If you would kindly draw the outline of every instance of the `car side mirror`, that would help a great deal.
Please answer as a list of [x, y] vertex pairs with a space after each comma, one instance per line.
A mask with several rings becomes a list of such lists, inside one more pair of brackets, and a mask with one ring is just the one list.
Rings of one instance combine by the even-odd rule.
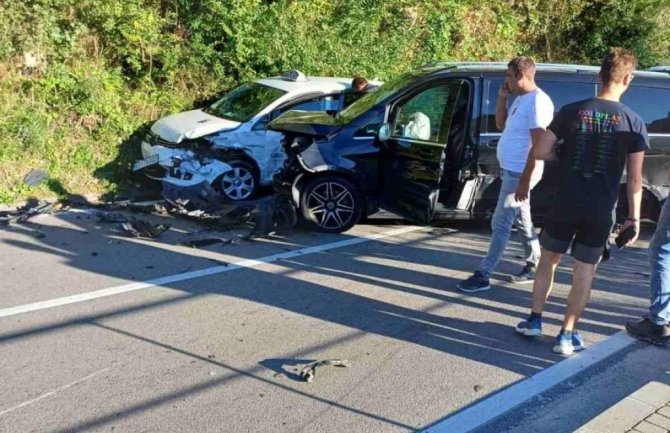
[[382, 142], [384, 142], [388, 140], [391, 136], [391, 132], [390, 127], [388, 123], [384, 123], [379, 129], [377, 135], [378, 139]]

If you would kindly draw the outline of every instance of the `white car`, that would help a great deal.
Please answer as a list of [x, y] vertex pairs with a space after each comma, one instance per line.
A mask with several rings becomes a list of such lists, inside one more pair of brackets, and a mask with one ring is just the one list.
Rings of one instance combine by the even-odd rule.
[[347, 91], [351, 86], [351, 78], [307, 77], [298, 71], [290, 71], [280, 77], [259, 79], [236, 88], [207, 108], [189, 111], [164, 117], [155, 122], [141, 144], [143, 159], [133, 165], [134, 172], [158, 164], [167, 171], [164, 179], [176, 184], [192, 184], [205, 180], [216, 190], [230, 200], [245, 200], [253, 197], [259, 187], [271, 184], [273, 175], [280, 169], [286, 158], [282, 145], [283, 134], [265, 129], [269, 122], [288, 110], [314, 111], [327, 112], [334, 115], [355, 99], [359, 94]]

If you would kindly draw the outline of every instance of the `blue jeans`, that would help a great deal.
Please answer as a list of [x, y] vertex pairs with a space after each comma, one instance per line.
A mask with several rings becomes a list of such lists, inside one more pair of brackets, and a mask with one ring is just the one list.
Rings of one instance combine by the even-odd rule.
[[669, 323], [670, 319], [670, 200], [666, 199], [659, 220], [656, 230], [649, 246], [649, 255], [651, 268], [650, 295], [649, 319], [653, 322], [660, 325], [665, 325]]
[[[511, 234], [513, 224], [516, 221], [518, 235], [524, 249], [524, 255], [527, 265], [537, 265], [540, 257], [540, 245], [531, 218], [530, 199], [520, 202], [516, 202], [514, 197], [520, 182], [521, 173], [517, 173], [502, 169], [501, 175], [502, 183], [496, 208], [491, 221], [492, 231], [492, 236], [487, 256], [482, 261], [479, 266], [478, 271], [482, 273], [484, 277], [489, 278], [501, 259]], [[535, 186], [533, 181], [530, 189]]]

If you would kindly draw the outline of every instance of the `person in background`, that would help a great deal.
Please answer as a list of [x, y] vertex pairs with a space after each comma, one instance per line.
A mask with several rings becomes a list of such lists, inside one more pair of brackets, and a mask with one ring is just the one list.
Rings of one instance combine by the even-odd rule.
[[352, 81], [351, 87], [353, 91], [363, 93], [368, 93], [376, 89], [378, 86], [369, 83], [367, 79], [361, 76], [355, 76]]
[[[613, 213], [618, 198], [619, 184], [625, 168], [627, 173], [628, 217], [621, 228], [635, 230], [635, 234], [627, 243], [634, 243], [639, 232], [640, 207], [642, 192], [642, 168], [644, 152], [649, 146], [645, 124], [639, 116], [619, 101], [633, 79], [637, 61], [635, 54], [622, 48], [614, 48], [603, 59], [599, 75], [602, 87], [597, 97], [584, 100], [563, 107], [548, 128], [535, 149], [535, 157], [544, 160], [558, 160], [561, 175], [554, 204], [544, 225], [541, 237], [542, 252], [534, 283], [531, 315], [517, 325], [516, 331], [525, 336], [542, 336], [542, 313], [553, 284], [554, 274], [563, 254], [570, 249], [574, 262], [572, 287], [568, 297], [563, 326], [556, 339], [553, 351], [560, 354], [569, 355], [584, 348], [583, 339], [575, 328], [589, 300], [593, 278], [614, 224]], [[561, 140], [560, 153], [557, 157], [557, 145]]]
[[[516, 283], [528, 283], [533, 281], [536, 267], [540, 257], [540, 247], [537, 235], [531, 219], [530, 191], [542, 179], [543, 163], [535, 160], [532, 150], [553, 118], [554, 107], [550, 97], [535, 84], [535, 63], [530, 57], [521, 56], [511, 60], [508, 65], [506, 80], [499, 92], [496, 113], [496, 125], [503, 131], [497, 147], [497, 157], [500, 164], [502, 183], [496, 208], [491, 221], [492, 235], [488, 253], [472, 276], [458, 284], [459, 291], [471, 293], [490, 289], [489, 279], [502, 257], [510, 237], [515, 221], [525, 255], [526, 265], [518, 275], [513, 275], [510, 280]], [[507, 106], [508, 100], [513, 94], [515, 97], [508, 111]]]

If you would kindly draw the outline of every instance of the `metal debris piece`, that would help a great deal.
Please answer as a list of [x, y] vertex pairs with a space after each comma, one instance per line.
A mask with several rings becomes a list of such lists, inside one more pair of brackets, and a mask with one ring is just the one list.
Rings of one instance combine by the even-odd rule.
[[348, 360], [342, 359], [327, 359], [313, 362], [308, 364], [300, 371], [299, 376], [305, 381], [310, 383], [314, 380], [316, 373], [317, 367], [326, 366], [344, 367], [347, 368], [351, 366]]
[[98, 222], [111, 223], [125, 223], [129, 222], [129, 218], [120, 213], [116, 212], [100, 212], [98, 215]]
[[33, 169], [24, 177], [23, 182], [27, 185], [32, 187], [36, 187], [40, 185], [44, 180], [48, 178], [48, 174], [44, 170], [38, 169]]
[[129, 222], [121, 223], [120, 227], [126, 236], [138, 238], [140, 237], [147, 238], [157, 238], [170, 228], [170, 225], [164, 224], [154, 224], [140, 219], [132, 218]]
[[209, 246], [220, 243], [225, 245], [233, 243], [232, 239], [225, 238], [221, 237], [210, 237], [206, 238], [192, 239], [182, 242], [182, 245], [189, 246], [195, 248], [199, 248]]
[[13, 211], [8, 211], [0, 212], [0, 225], [7, 225], [13, 222], [17, 222], [22, 223], [37, 215], [50, 213], [60, 208], [54, 203], [41, 200], [31, 199], [24, 206], [17, 208]]

